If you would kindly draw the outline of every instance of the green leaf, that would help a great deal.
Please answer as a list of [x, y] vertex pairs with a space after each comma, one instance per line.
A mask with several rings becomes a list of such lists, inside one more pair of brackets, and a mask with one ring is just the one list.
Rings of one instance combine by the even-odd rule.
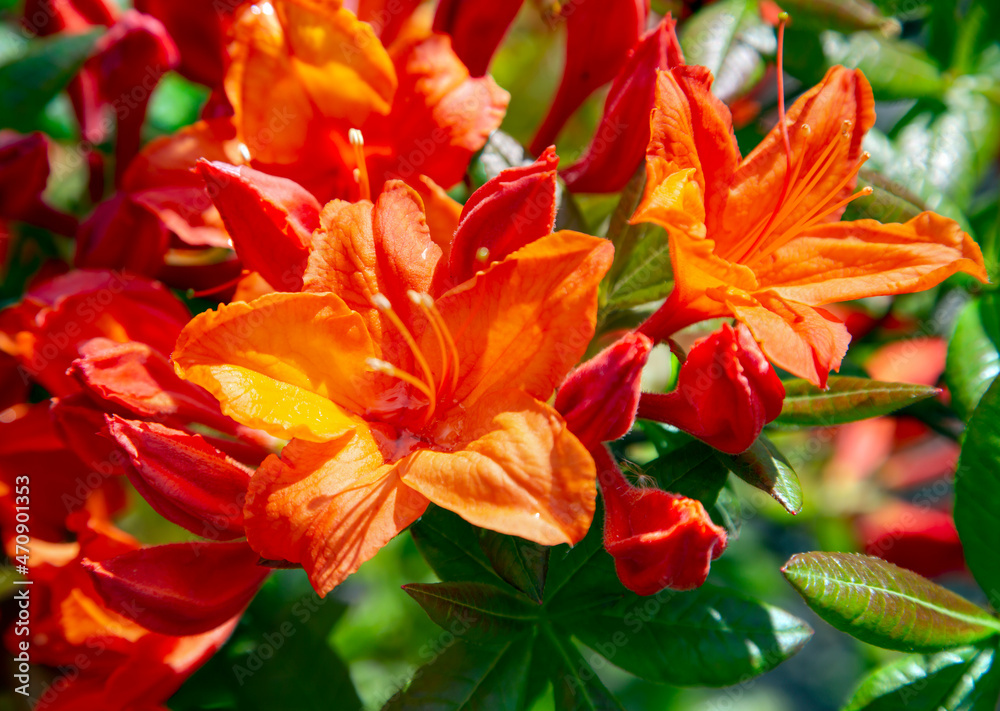
[[1000, 494], [1000, 379], [997, 379], [983, 397], [969, 422], [956, 473], [954, 517], [969, 568], [995, 608], [1000, 607], [1000, 567], [997, 560], [1000, 555], [1000, 512], [997, 508]]
[[549, 673], [553, 686], [555, 711], [623, 711], [621, 705], [604, 685], [591, 666], [584, 658], [570, 639], [557, 633], [547, 625], [535, 644], [534, 659], [537, 664], [547, 659], [550, 666]]
[[680, 686], [725, 686], [739, 683], [770, 670], [797, 652], [810, 638], [812, 631], [806, 623], [784, 611], [722, 588], [704, 586], [688, 592], [663, 591], [654, 596], [642, 597], [630, 594], [613, 606], [590, 610], [565, 619], [555, 618], [556, 623], [617, 666], [644, 679]]
[[803, 379], [784, 381], [786, 395], [781, 413], [774, 423], [779, 425], [800, 426], [831, 426], [876, 417], [887, 414], [940, 393], [937, 388], [909, 383], [881, 382], [864, 378], [841, 376], [833, 376], [829, 378], [827, 390], [822, 390]]
[[823, 32], [821, 38], [825, 57], [829, 66], [840, 64], [852, 69], [857, 68], [862, 70], [871, 83], [876, 96], [880, 98], [897, 98], [901, 99], [924, 98], [941, 99], [950, 83], [941, 73], [934, 60], [918, 46], [910, 42], [889, 39], [878, 32], [859, 32], [847, 36], [834, 32]]
[[547, 572], [549, 548], [520, 538], [498, 533], [485, 529], [479, 529], [479, 544], [497, 574], [514, 587], [527, 595], [536, 602], [541, 602]]
[[773, 53], [777, 47], [773, 29], [762, 21], [756, 0], [721, 0], [701, 10], [681, 26], [680, 40], [686, 63], [707, 66], [715, 77], [712, 88], [713, 93], [724, 101], [729, 101], [744, 94], [761, 79], [766, 69], [766, 63], [760, 53]]
[[527, 631], [537, 622], [540, 612], [540, 607], [488, 584], [470, 582], [448, 583], [412, 584], [402, 587], [425, 611], [434, 622], [443, 628], [470, 641], [484, 643], [507, 639]]
[[709, 509], [714, 504], [728, 477], [728, 468], [716, 455], [718, 451], [700, 441], [693, 441], [670, 454], [656, 459], [645, 467], [644, 473], [655, 478], [660, 488], [673, 493], [699, 500]]
[[817, 614], [834, 627], [870, 644], [894, 650], [928, 652], [976, 642], [994, 635], [1000, 630], [1000, 623], [978, 606], [916, 574], [876, 558], [859, 554], [814, 552], [793, 556], [781, 570], [786, 578]]
[[995, 295], [990, 294], [966, 304], [960, 314], [948, 347], [945, 377], [952, 399], [952, 406], [962, 419], [968, 420], [991, 383], [1000, 372], [1000, 344], [995, 334], [999, 303]]
[[928, 655], [911, 655], [876, 670], [865, 679], [842, 711], [895, 711], [900, 708], [909, 711], [995, 711], [998, 693], [998, 670], [995, 663], [997, 653], [995, 648], [963, 647]]
[[469, 544], [477, 539], [477, 529], [456, 514], [432, 504], [416, 523], [410, 526], [409, 530], [420, 553], [442, 581], [461, 581], [503, 584], [480, 546]]
[[735, 474], [751, 485], [772, 496], [785, 510], [794, 515], [802, 509], [802, 493], [798, 477], [785, 457], [766, 437], [760, 436], [747, 452], [737, 455], [717, 454], [722, 462]]
[[797, 27], [817, 30], [833, 30], [850, 33], [866, 30], [880, 30], [888, 34], [899, 33], [899, 25], [883, 14], [877, 5], [866, 0], [784, 0], [780, 7], [789, 14]]
[[532, 638], [526, 637], [497, 646], [478, 646], [457, 640], [441, 654], [426, 665], [418, 669], [408, 687], [390, 699], [382, 711], [522, 711], [531, 661]]
[[657, 226], [644, 224], [629, 227], [635, 241], [621, 271], [606, 289], [605, 306], [612, 309], [622, 309], [629, 308], [661, 299], [667, 296], [673, 287], [673, 275], [667, 231]]
[[0, 126], [26, 132], [36, 128], [40, 116], [49, 102], [66, 87], [88, 58], [101, 31], [95, 31], [82, 34], [61, 34], [48, 39], [34, 41], [22, 56], [0, 67], [0, 105], [7, 107], [0, 118]]

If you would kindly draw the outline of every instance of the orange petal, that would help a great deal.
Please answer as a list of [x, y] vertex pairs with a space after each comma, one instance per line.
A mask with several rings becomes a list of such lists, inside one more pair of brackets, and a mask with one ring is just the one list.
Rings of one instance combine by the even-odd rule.
[[[315, 2], [311, 0], [277, 0], [274, 4], [281, 25], [292, 66], [309, 95], [325, 117], [345, 119], [358, 126], [373, 112], [384, 115], [388, 113], [396, 90], [397, 78], [391, 59], [369, 23], [363, 22], [337, 2]], [[270, 102], [264, 91], [260, 96]]]
[[763, 292], [755, 295], [760, 305], [732, 302], [728, 304], [736, 318], [746, 324], [769, 360], [774, 364], [821, 387], [825, 387], [830, 370], [838, 370], [851, 338], [844, 324], [826, 310], [783, 299], [772, 292]]
[[[804, 93], [787, 112], [786, 122], [788, 126], [793, 170], [798, 166], [798, 174], [794, 183], [789, 184], [784, 204], [788, 205], [798, 192], [802, 199], [768, 229], [771, 234], [780, 235], [808, 215], [813, 209], [846, 197], [853, 192], [857, 180], [851, 179], [838, 193], [831, 193], [853, 170], [861, 153], [861, 141], [875, 121], [874, 102], [871, 87], [861, 72], [837, 66], [829, 70], [821, 83]], [[717, 225], [717, 234], [713, 234], [720, 246], [738, 244], [754, 226], [767, 220], [780, 205], [788, 164], [779, 127], [775, 127], [744, 160], [734, 175], [724, 213]], [[810, 169], [819, 163], [825, 150], [833, 144], [828, 167], [820, 168], [815, 178], [807, 184], [805, 180]], [[829, 222], [838, 221], [843, 212], [842, 208], [824, 219]]]
[[355, 426], [356, 419], [346, 411], [364, 412], [367, 386], [370, 382], [366, 359], [375, 355], [372, 343], [363, 321], [335, 294], [275, 294], [262, 297], [250, 303], [234, 303], [197, 315], [180, 334], [173, 357], [177, 374], [209, 390], [220, 402], [224, 413], [240, 422], [283, 438], [297, 437], [313, 441], [325, 441], [339, 436]]
[[399, 463], [399, 479], [435, 503], [457, 513], [473, 524], [547, 545], [578, 542], [588, 531], [594, 511], [596, 472], [592, 457], [554, 409], [515, 389], [493, 393], [467, 411], [454, 433], [449, 430], [455, 423], [448, 422], [451, 452], [420, 450]]
[[654, 109], [650, 119], [651, 138], [647, 151], [647, 178], [646, 199], [670, 176], [680, 171], [694, 169], [692, 178], [700, 187], [707, 213], [705, 217], [711, 235], [725, 203], [727, 190], [740, 159], [729, 111], [711, 92], [712, 76], [706, 68], [698, 66], [679, 66], [668, 72], [658, 72]]
[[473, 78], [452, 50], [449, 36], [437, 34], [393, 47], [393, 57], [400, 82], [389, 116], [372, 116], [363, 128], [367, 145], [385, 146], [386, 150], [374, 155], [369, 154], [369, 168], [375, 182], [392, 177], [413, 181], [420, 174], [426, 175], [445, 188], [449, 188], [461, 180], [474, 153], [483, 147], [490, 133], [501, 125], [510, 96], [488, 76]]
[[[234, 40], [229, 44], [230, 64], [224, 83], [225, 94], [234, 110], [233, 120], [238, 138], [247, 147], [254, 160], [272, 164], [297, 163], [306, 144], [310, 124], [316, 117], [317, 111], [301, 80], [295, 71], [286, 44], [283, 28], [274, 13], [253, 12], [248, 7], [238, 18], [231, 31]], [[271, 127], [279, 125], [280, 131]]]
[[445, 190], [425, 175], [420, 175], [412, 186], [422, 198], [425, 209], [427, 222], [431, 238], [442, 249], [442, 257], [447, 263], [451, 246], [451, 242], [459, 223], [463, 205], [449, 196]]
[[318, 593], [324, 595], [335, 587], [397, 534], [422, 514], [428, 504], [426, 498], [402, 484], [393, 466], [386, 463], [370, 430], [363, 428], [323, 445], [294, 440], [284, 449], [280, 458], [273, 456], [267, 459], [252, 478], [245, 511], [248, 542], [263, 558], [301, 563]]
[[[583, 355], [594, 333], [597, 302], [597, 286], [609, 267], [613, 256], [613, 248], [608, 241], [574, 232], [562, 231], [535, 241], [442, 296], [436, 303], [457, 345], [461, 367], [455, 398], [459, 401], [474, 401], [493, 391], [509, 388], [521, 388], [534, 397], [545, 400]], [[440, 352], [432, 333], [424, 332], [422, 340], [423, 352], [438, 357]], [[443, 372], [439, 362], [433, 372]]]
[[965, 272], [987, 283], [988, 279], [979, 246], [955, 221], [930, 212], [924, 212], [905, 223], [882, 224], [874, 220], [861, 220], [820, 225], [778, 250], [768, 264], [756, 269], [762, 288], [769, 288], [787, 299], [818, 305], [873, 296], [909, 293], [931, 288], [956, 272]]
[[[419, 292], [429, 291], [442, 250], [432, 241], [423, 211], [422, 201], [416, 192], [400, 181], [389, 181], [373, 207], [367, 200], [354, 203], [336, 200], [327, 204], [320, 217], [320, 227], [313, 235], [313, 247], [304, 277], [304, 290], [308, 292], [335, 292], [352, 309], [363, 317], [376, 344], [383, 344], [382, 316], [372, 303], [372, 297], [379, 292], [386, 295], [396, 310], [402, 312], [405, 321], [411, 304], [405, 293], [409, 289]], [[406, 367], [405, 356], [390, 352], [383, 355], [402, 367]], [[388, 330], [389, 339], [399, 336], [391, 326]]]

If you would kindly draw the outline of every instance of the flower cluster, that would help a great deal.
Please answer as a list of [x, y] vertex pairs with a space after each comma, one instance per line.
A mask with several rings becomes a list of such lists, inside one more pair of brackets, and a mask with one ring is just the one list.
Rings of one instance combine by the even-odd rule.
[[[0, 235], [12, 226], [71, 240], [72, 261], [41, 260], [0, 316], [0, 537], [11, 560], [19, 556], [17, 477], [32, 478], [30, 570], [35, 663], [73, 669], [36, 699], [41, 709], [156, 709], [227, 640], [248, 604], [275, 569], [301, 568], [320, 597], [330, 593], [404, 530], [444, 509], [479, 531], [537, 547], [576, 546], [595, 528], [620, 580], [618, 596], [700, 588], [734, 532], [685, 476], [631, 480], [638, 421], [683, 439], [659, 461], [696, 450], [736, 471], [769, 443], [761, 432], [782, 413], [791, 387], [822, 393], [845, 358], [852, 335], [833, 303], [928, 290], [960, 272], [988, 283], [984, 254], [959, 222], [926, 210], [898, 222], [841, 219], [851, 202], [873, 192], [857, 183], [876, 112], [872, 89], [861, 70], [834, 66], [786, 110], [781, 67], [785, 16], [778, 18], [778, 124], [745, 156], [708, 68], [686, 63], [673, 18], [656, 16], [642, 0], [554, 3], [536, 21], [565, 27], [566, 45], [561, 80], [524, 158], [491, 170], [487, 161], [513, 99], [487, 72], [522, 3], [312, 0], [136, 2], [128, 11], [103, 0], [28, 1], [22, 26], [53, 41], [92, 39], [65, 87], [85, 150], [81, 215], [54, 205], [46, 191], [60, 152], [43, 133], [0, 133]], [[148, 140], [151, 96], [178, 74], [205, 94], [197, 120]], [[669, 248], [669, 265], [650, 261], [655, 295], [616, 310], [608, 308], [608, 291], [640, 246], [659, 235]], [[142, 545], [117, 527], [131, 493], [194, 540]], [[589, 144], [562, 168], [555, 144], [577, 110], [603, 85], [611, 85]], [[581, 216], [572, 196], [625, 191], [609, 222]], [[667, 388], [645, 381], [656, 352], [675, 363]], [[858, 525], [877, 554], [884, 516], [868, 513]], [[896, 561], [915, 568], [921, 553], [896, 550]], [[920, 376], [872, 370], [875, 378], [920, 381]], [[756, 483], [791, 508], [775, 481]], [[858, 458], [842, 457], [829, 467], [859, 467]]]

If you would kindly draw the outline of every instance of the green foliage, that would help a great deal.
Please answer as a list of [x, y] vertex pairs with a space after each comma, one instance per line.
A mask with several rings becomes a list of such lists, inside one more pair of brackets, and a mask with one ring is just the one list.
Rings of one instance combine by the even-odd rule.
[[914, 573], [873, 557], [847, 553], [807, 553], [793, 556], [782, 570], [786, 578], [816, 613], [833, 626], [873, 645], [895, 650], [932, 652], [983, 640], [1000, 633], [1000, 622], [976, 605]]
[[831, 426], [885, 415], [917, 402], [937, 395], [940, 391], [936, 388], [910, 383], [889, 383], [848, 376], [831, 376], [824, 391], [804, 380], [799, 379], [784, 381], [786, 395], [781, 413], [774, 423], [780, 425], [803, 426]]

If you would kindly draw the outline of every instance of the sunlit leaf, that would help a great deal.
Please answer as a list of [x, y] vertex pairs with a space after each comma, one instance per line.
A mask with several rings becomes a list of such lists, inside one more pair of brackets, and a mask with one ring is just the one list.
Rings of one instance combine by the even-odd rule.
[[896, 98], [941, 98], [949, 84], [932, 58], [916, 45], [910, 42], [888, 39], [879, 32], [860, 32], [844, 36], [836, 32], [824, 32], [821, 36], [825, 56], [829, 65], [841, 64], [848, 67], [861, 69], [871, 83], [877, 97], [881, 99]]
[[910, 383], [882, 382], [857, 377], [831, 376], [828, 381], [828, 390], [822, 390], [805, 380], [797, 379], [784, 382], [786, 394], [782, 411], [774, 424], [798, 426], [831, 426], [881, 416], [936, 395], [940, 392], [937, 388]]
[[900, 708], [909, 711], [994, 711], [996, 707], [1000, 678], [995, 662], [997, 653], [994, 647], [962, 647], [929, 655], [911, 655], [876, 670], [864, 680], [842, 711], [895, 711]]
[[750, 449], [743, 453], [735, 456], [718, 453], [719, 458], [735, 474], [751, 485], [770, 495], [791, 514], [796, 514], [802, 509], [802, 493], [798, 478], [788, 461], [770, 441], [761, 435]]
[[541, 602], [547, 572], [549, 548], [520, 538], [482, 529], [479, 533], [479, 544], [498, 575], [513, 586], [537, 602]]
[[945, 377], [952, 399], [952, 407], [966, 421], [972, 414], [983, 395], [1000, 372], [1000, 340], [997, 336], [998, 301], [995, 295], [990, 294], [969, 303], [963, 308], [956, 323], [954, 334], [949, 342], [946, 363]]
[[495, 583], [502, 584], [487, 557], [476, 543], [477, 529], [456, 514], [432, 505], [409, 530], [420, 553], [441, 580]]
[[817, 614], [834, 627], [870, 644], [894, 650], [929, 652], [976, 642], [994, 635], [1000, 630], [1000, 622], [974, 604], [917, 574], [876, 558], [858, 554], [814, 552], [793, 556], [781, 570], [786, 578]]

